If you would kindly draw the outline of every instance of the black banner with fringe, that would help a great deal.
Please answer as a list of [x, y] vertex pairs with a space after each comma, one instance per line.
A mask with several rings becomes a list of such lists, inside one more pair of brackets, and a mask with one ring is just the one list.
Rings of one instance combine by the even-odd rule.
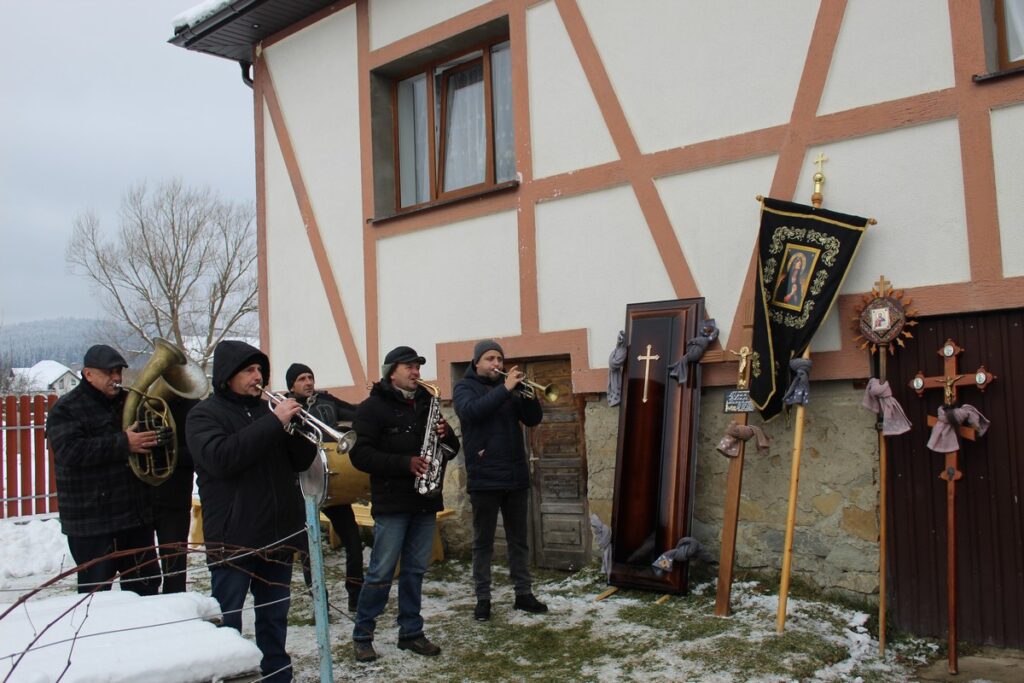
[[831, 308], [851, 265], [869, 219], [770, 198], [765, 198], [762, 204], [758, 251], [758, 267], [756, 289], [750, 393], [755, 405], [766, 420], [776, 416], [783, 408], [782, 400], [790, 377], [789, 361], [803, 353], [818, 327]]

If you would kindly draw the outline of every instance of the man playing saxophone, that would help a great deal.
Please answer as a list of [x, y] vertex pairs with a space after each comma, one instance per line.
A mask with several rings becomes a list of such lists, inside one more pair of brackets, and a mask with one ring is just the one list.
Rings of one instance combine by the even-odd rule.
[[[431, 411], [431, 395], [420, 382], [420, 367], [426, 360], [408, 346], [400, 346], [387, 353], [382, 367], [381, 380], [373, 385], [369, 398], [360, 404], [354, 424], [357, 440], [351, 455], [353, 466], [371, 475], [371, 498], [375, 524], [373, 550], [358, 603], [353, 634], [355, 660], [367, 663], [377, 658], [373, 643], [376, 620], [386, 606], [397, 564], [401, 561], [398, 596], [398, 647], [422, 655], [431, 656], [440, 654], [440, 648], [425, 637], [421, 615], [422, 581], [431, 555], [437, 512], [444, 508], [441, 494], [425, 496], [416, 491], [417, 479], [430, 471], [429, 459], [421, 456], [425, 442], [436, 442], [448, 448], [437, 448], [436, 457], [454, 457], [459, 448], [459, 440], [436, 411]], [[430, 414], [434, 416], [434, 424], [428, 424]], [[438, 438], [432, 439], [431, 428]]]

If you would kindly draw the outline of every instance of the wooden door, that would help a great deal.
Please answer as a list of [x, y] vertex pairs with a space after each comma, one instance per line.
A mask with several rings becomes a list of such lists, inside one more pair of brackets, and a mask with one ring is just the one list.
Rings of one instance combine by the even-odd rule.
[[561, 393], [554, 403], [541, 398], [544, 417], [540, 425], [528, 430], [527, 453], [531, 467], [531, 545], [534, 564], [540, 567], [568, 570], [577, 570], [589, 562], [591, 539], [587, 501], [585, 444], [583, 429], [583, 399], [571, 394], [571, 367], [568, 359], [527, 362], [520, 365], [530, 379], [540, 384], [557, 383]]

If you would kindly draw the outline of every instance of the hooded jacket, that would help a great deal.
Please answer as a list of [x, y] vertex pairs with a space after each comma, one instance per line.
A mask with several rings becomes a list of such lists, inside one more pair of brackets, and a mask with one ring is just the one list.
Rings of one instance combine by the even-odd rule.
[[111, 400], [85, 380], [58, 400], [50, 411], [46, 423], [46, 433], [54, 454], [54, 467], [62, 531], [69, 536], [98, 536], [150, 524], [153, 516], [148, 501], [148, 486], [134, 475], [128, 465], [129, 443], [121, 425], [126, 391]]
[[207, 549], [223, 544], [252, 548], [281, 545], [298, 547], [302, 540], [294, 537], [281, 541], [304, 527], [303, 505], [295, 482], [296, 472], [305, 470], [316, 456], [316, 447], [302, 436], [288, 434], [263, 398], [237, 395], [228, 388], [228, 380], [253, 362], [260, 365], [264, 381], [270, 376], [268, 357], [250, 344], [229, 340], [219, 343], [214, 352], [213, 371], [214, 393], [190, 411], [186, 426], [186, 439], [194, 461], [203, 509], [203, 529]]
[[[388, 381], [382, 381], [374, 384], [369, 397], [360, 404], [353, 426], [357, 435], [357, 441], [351, 453], [352, 464], [358, 469], [370, 474], [373, 514], [432, 513], [443, 509], [443, 495], [423, 496], [414, 490], [415, 477], [410, 470], [410, 459], [419, 455], [423, 443], [430, 406], [431, 395], [422, 387], [418, 387], [413, 400], [408, 400]], [[460, 447], [458, 438], [450, 428], [442, 442], [453, 449], [449, 459], [454, 458]]]
[[477, 374], [475, 366], [470, 365], [454, 389], [453, 403], [461, 424], [468, 481], [466, 491], [518, 490], [528, 488], [530, 484], [526, 452], [520, 423], [528, 427], [537, 426], [544, 416], [538, 399], [525, 399], [507, 389], [501, 379], [491, 380]]

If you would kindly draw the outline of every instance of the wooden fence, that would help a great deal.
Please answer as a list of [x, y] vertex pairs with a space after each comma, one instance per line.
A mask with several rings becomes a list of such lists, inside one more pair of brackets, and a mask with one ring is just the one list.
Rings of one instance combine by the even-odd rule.
[[57, 400], [57, 396], [23, 396], [3, 396], [0, 415], [0, 446], [2, 453], [0, 460], [0, 518], [23, 516], [57, 512], [55, 476], [52, 454], [45, 438], [45, 419], [50, 409]]

